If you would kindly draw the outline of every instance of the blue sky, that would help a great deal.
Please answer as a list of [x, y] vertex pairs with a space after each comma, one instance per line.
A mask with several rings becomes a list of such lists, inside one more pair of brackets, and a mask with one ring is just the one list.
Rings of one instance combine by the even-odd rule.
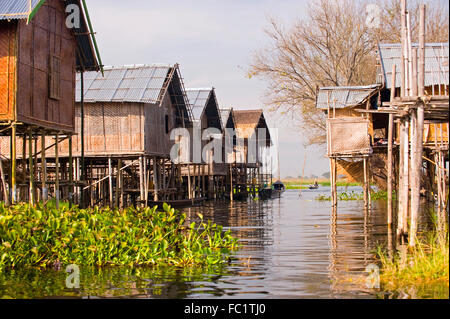
[[[224, 1], [206, 0], [185, 1], [175, 0], [159, 1], [137, 0], [118, 1], [104, 0], [87, 1], [104, 65], [168, 63], [179, 63], [186, 87], [215, 87], [219, 105], [224, 108], [249, 109], [261, 108], [266, 109], [264, 95], [266, 84], [257, 78], [247, 79], [245, 70], [251, 62], [255, 51], [267, 45], [267, 37], [263, 31], [268, 25], [268, 16], [278, 17], [287, 26], [306, 12], [306, 2], [289, 0], [228, 0]], [[279, 128], [281, 176], [297, 176], [301, 174], [304, 158], [304, 150], [302, 134], [294, 127], [288, 118], [280, 118], [275, 114], [266, 111], [266, 116], [269, 126]], [[304, 175], [320, 175], [329, 170], [325, 150], [311, 147], [307, 151], [307, 161]]]

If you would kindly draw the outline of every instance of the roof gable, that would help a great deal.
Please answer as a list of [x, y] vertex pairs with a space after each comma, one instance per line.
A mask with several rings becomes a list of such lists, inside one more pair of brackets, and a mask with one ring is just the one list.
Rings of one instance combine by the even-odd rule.
[[206, 115], [208, 123], [207, 122], [208, 127], [214, 127], [222, 131], [222, 122], [219, 110], [219, 108], [214, 88], [189, 88], [185, 90], [192, 109], [193, 121], [200, 122], [203, 116]]

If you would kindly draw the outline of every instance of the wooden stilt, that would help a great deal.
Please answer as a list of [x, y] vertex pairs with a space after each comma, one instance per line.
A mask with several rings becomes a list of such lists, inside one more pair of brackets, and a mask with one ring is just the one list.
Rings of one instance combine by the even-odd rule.
[[233, 163], [230, 163], [230, 200], [233, 201], [234, 199], [233, 178]]
[[111, 157], [108, 157], [108, 172], [109, 190], [109, 207], [112, 208], [114, 204], [113, 201], [113, 187], [112, 178], [113, 172], [112, 165], [112, 161]]
[[56, 133], [55, 140], [55, 193], [56, 205], [56, 209], [59, 209], [60, 193], [59, 180], [60, 182], [59, 171], [59, 133]]
[[154, 189], [154, 200], [155, 202], [159, 200], [158, 194], [159, 190], [158, 183], [159, 183], [158, 172], [159, 169], [158, 168], [157, 158], [155, 157], [153, 157], [153, 171]]
[[148, 201], [149, 185], [149, 171], [147, 163], [148, 158], [145, 155], [144, 158], [143, 162], [144, 180], [144, 193], [145, 207], [149, 206], [148, 205]]
[[[387, 179], [387, 223], [389, 227], [392, 227], [393, 219], [393, 204], [392, 200], [393, 184], [393, 129], [394, 123], [393, 118], [393, 114], [389, 114], [388, 135], [388, 148]], [[395, 91], [395, 86], [394, 89]]]
[[187, 165], [188, 181], [187, 179], [188, 185], [188, 199], [192, 199], [191, 181], [190, 167], [190, 163], [188, 163]]
[[5, 176], [3, 166], [3, 161], [0, 157], [0, 176], [2, 183], [3, 194], [5, 205], [8, 206], [9, 204], [9, 196], [6, 185], [7, 185], [6, 181], [5, 180]]
[[16, 124], [12, 124], [11, 131], [10, 145], [11, 153], [11, 162], [10, 169], [11, 167], [10, 178], [10, 191], [11, 203], [13, 204], [17, 202], [16, 180]]
[[[387, 172], [387, 223], [390, 228], [393, 221], [393, 207], [392, 203], [393, 181], [393, 140], [394, 122], [394, 118], [393, 114], [389, 114], [388, 125], [388, 152], [387, 157], [388, 155]], [[393, 76], [392, 81], [390, 96], [390, 101], [393, 102], [395, 98], [396, 78], [397, 77]], [[396, 74], [396, 64], [393, 63], [392, 74]]]
[[30, 177], [29, 186], [29, 204], [34, 207], [35, 201], [35, 196], [34, 173], [34, 165], [32, 145], [33, 145], [33, 135], [31, 129], [28, 134], [29, 140], [28, 146], [29, 150], [28, 149], [29, 165], [29, 179]]
[[367, 157], [364, 157], [363, 160], [363, 165], [364, 183], [363, 189], [364, 193], [364, 208], [368, 210], [369, 204], [368, 205], [369, 200], [368, 191], [369, 193], [368, 184], [368, 161]]
[[399, 152], [399, 165], [398, 169], [399, 173], [398, 190], [398, 197], [397, 195], [398, 200], [397, 221], [397, 233], [396, 231], [398, 241], [400, 240], [403, 232], [402, 230], [403, 224], [403, 218], [404, 214], [403, 214], [405, 202], [404, 204], [404, 198], [403, 194], [404, 190], [404, 171], [403, 169], [405, 156], [404, 155], [405, 150], [404, 145], [405, 141], [404, 140], [405, 136], [404, 132], [405, 126], [403, 118], [400, 123], [399, 138], [400, 145]]
[[139, 179], [140, 193], [140, 197], [141, 201], [144, 200], [145, 195], [144, 192], [145, 192], [144, 179], [145, 176], [143, 166], [144, 166], [143, 161], [143, 156], [140, 156], [139, 159]]
[[69, 170], [69, 207], [71, 208], [73, 204], [74, 184], [73, 164], [73, 156], [72, 151], [73, 153], [72, 146], [73, 148], [72, 141], [72, 135], [70, 135], [68, 140], [69, 144]]

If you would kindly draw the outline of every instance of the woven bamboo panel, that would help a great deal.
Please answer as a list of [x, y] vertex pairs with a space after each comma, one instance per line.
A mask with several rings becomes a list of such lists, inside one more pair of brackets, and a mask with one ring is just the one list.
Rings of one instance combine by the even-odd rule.
[[327, 120], [327, 132], [328, 154], [330, 156], [360, 154], [369, 154], [371, 149], [370, 143], [369, 126], [369, 120], [360, 118], [336, 118]]
[[13, 109], [14, 109], [15, 83], [16, 62], [15, 55], [15, 47], [16, 23], [8, 23], [5, 21], [0, 21], [0, 119], [6, 120], [13, 119], [14, 114]]

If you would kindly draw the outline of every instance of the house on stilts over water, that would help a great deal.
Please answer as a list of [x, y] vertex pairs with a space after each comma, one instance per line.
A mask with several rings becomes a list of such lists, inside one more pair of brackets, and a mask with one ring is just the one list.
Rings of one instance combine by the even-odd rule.
[[[410, 34], [411, 26], [405, 1], [401, 1], [401, 44], [380, 44], [378, 50], [378, 71], [376, 85], [345, 87], [326, 87], [320, 88], [317, 95], [316, 106], [327, 114], [327, 152], [330, 162], [333, 207], [337, 207], [336, 179], [339, 172], [363, 183], [366, 208], [370, 208], [370, 182], [387, 189], [388, 218], [387, 222], [390, 226], [396, 221], [398, 239], [407, 240], [411, 246], [415, 245], [416, 239], [419, 205], [421, 196], [437, 204], [438, 222], [442, 229], [448, 218], [448, 187], [449, 77], [449, 43], [425, 43], [426, 10], [424, 5], [420, 6], [419, 31], [419, 43], [412, 43]], [[397, 194], [398, 207], [397, 216], [393, 214], [392, 193], [395, 189]]]
[[[91, 205], [98, 204], [123, 207], [132, 204], [141, 204], [148, 205], [162, 201], [169, 202], [183, 197], [180, 168], [171, 164], [170, 153], [174, 142], [171, 138], [171, 131], [176, 128], [190, 128], [192, 124], [192, 117], [178, 64], [173, 65], [132, 65], [117, 67], [108, 67], [104, 69], [104, 75], [94, 72], [85, 73], [83, 79], [79, 76], [77, 80], [77, 96], [81, 96], [82, 84], [84, 91], [83, 107], [84, 111], [84, 153], [85, 171], [87, 184], [83, 189]], [[81, 133], [74, 140], [73, 158], [75, 158], [76, 176], [80, 175], [80, 166], [77, 161], [81, 158]], [[79, 134], [81, 125], [81, 100], [77, 98], [75, 118], [75, 129]], [[60, 154], [67, 157], [67, 145], [62, 144]]]
[[[101, 70], [101, 63], [85, 0], [48, 0], [44, 1], [32, 0], [0, 1], [0, 146], [1, 200], [10, 203], [25, 201], [32, 203], [40, 199], [47, 200], [49, 195], [59, 200], [61, 187], [67, 187], [70, 194], [74, 193], [74, 181], [72, 161], [69, 161], [66, 171], [60, 169], [58, 149], [60, 143], [64, 138], [70, 146], [75, 129], [75, 92], [76, 72], [91, 71], [95, 72]], [[75, 11], [76, 19], [71, 18]], [[50, 153], [53, 158], [46, 158]], [[41, 152], [42, 148], [48, 151]]]

